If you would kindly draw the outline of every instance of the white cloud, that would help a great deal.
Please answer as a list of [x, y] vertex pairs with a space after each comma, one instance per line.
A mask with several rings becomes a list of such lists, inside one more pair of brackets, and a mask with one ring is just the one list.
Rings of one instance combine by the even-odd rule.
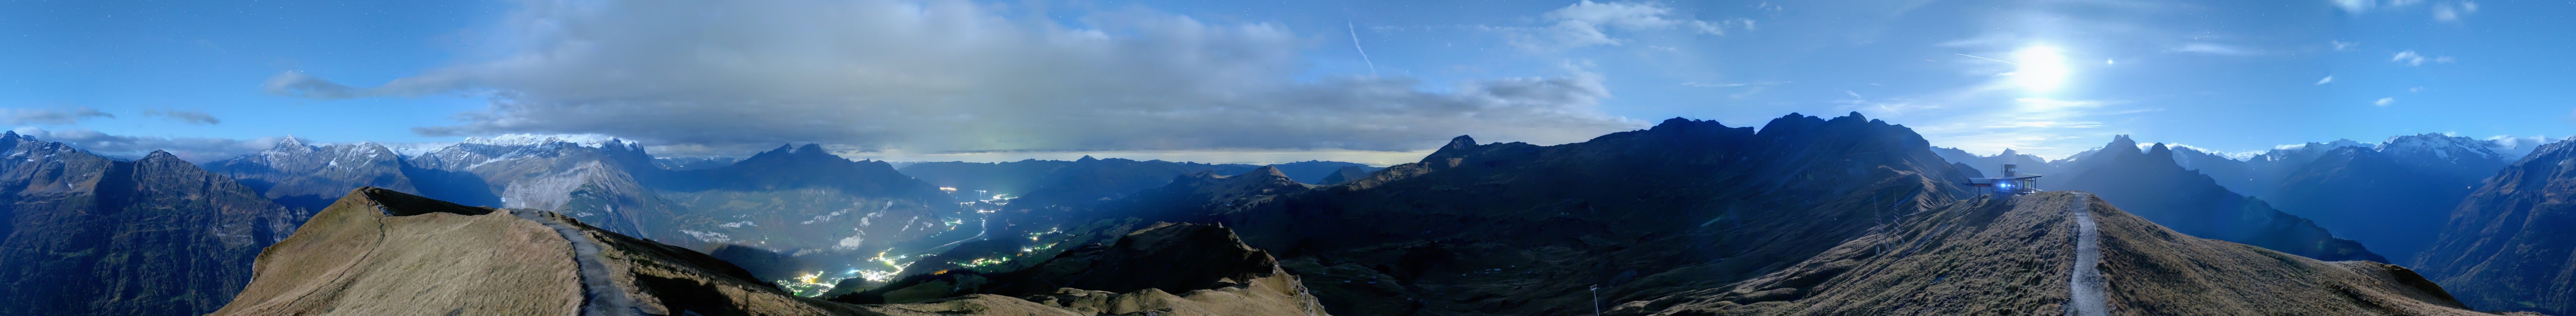
[[83, 106], [63, 109], [0, 108], [0, 123], [15, 125], [72, 125], [91, 118], [115, 118], [113, 115]]
[[1623, 45], [1625, 41], [1607, 33], [1613, 30], [1625, 32], [1673, 30], [1684, 30], [1699, 34], [1724, 35], [1729, 28], [1740, 27], [1749, 31], [1755, 27], [1755, 22], [1749, 19], [1701, 20], [1675, 14], [1672, 9], [1654, 2], [1594, 2], [1586, 0], [1544, 13], [1540, 18], [1544, 21], [1552, 22], [1552, 26], [1536, 29], [1506, 29], [1517, 31], [1509, 36], [1512, 46], [1531, 51], [1548, 51], [1605, 45]]
[[2356, 42], [2344, 42], [2339, 40], [2337, 41], [2330, 41], [2329, 43], [2335, 51], [2342, 51], [2347, 50], [2353, 47], [2355, 47], [2360, 44]]
[[2393, 97], [2384, 97], [2371, 103], [2375, 106], [2385, 107], [2393, 104], [2396, 100], [2393, 99]]
[[[1140, 9], [1092, 14], [1069, 26], [963, 0], [904, 0], [733, 2], [566, 2], [528, 1], [493, 31], [511, 44], [500, 58], [437, 69], [369, 88], [352, 88], [289, 71], [268, 82], [272, 92], [318, 98], [416, 95], [430, 93], [490, 93], [489, 108], [460, 114], [458, 125], [415, 128], [425, 135], [485, 135], [507, 133], [597, 133], [706, 150], [767, 147], [789, 142], [821, 142], [869, 151], [944, 152], [1114, 150], [1188, 150], [1217, 148], [1417, 150], [1463, 133], [1494, 140], [1552, 143], [1579, 141], [1611, 131], [1642, 127], [1644, 122], [1608, 115], [1597, 108], [1611, 94], [1586, 62], [1567, 62], [1558, 75], [1474, 80], [1437, 87], [1409, 77], [1307, 76], [1300, 50], [1310, 42], [1278, 25], [1213, 23]], [[1561, 15], [1569, 21], [1624, 27], [1693, 25], [1694, 19], [1637, 19], [1601, 4], [1584, 3]]]
[[2539, 146], [2567, 139], [2566, 137], [2531, 136], [2527, 137], [2519, 137], [2508, 135], [2497, 135], [2484, 139], [2495, 145], [2499, 151], [2507, 154], [2509, 159], [2517, 159], [2533, 151]]
[[167, 151], [185, 160], [201, 163], [243, 155], [272, 147], [278, 139], [274, 137], [246, 140], [215, 138], [125, 136], [108, 134], [88, 129], [74, 129], [52, 130], [34, 127], [20, 127], [11, 131], [43, 141], [62, 142], [83, 150], [104, 155], [127, 158], [139, 158], [155, 150]]
[[142, 112], [146, 116], [159, 116], [172, 120], [190, 124], [213, 125], [217, 125], [221, 123], [220, 119], [204, 112], [172, 109], [152, 109]]
[[2421, 54], [2411, 50], [2408, 50], [2397, 53], [2389, 61], [2403, 63], [2409, 66], [2419, 66], [2428, 61], [2439, 63], [2452, 63], [2456, 61], [2453, 57], [2447, 56], [2430, 56]]
[[2373, 9], [2376, 5], [2375, 0], [2331, 0], [2331, 3], [2337, 7], [2342, 9], [2348, 13], [2358, 14]]
[[2182, 46], [2169, 49], [2167, 50], [2171, 52], [2182, 52], [2234, 56], [2245, 56], [2258, 55], [2262, 53], [2261, 51], [2247, 48], [2211, 43], [2189, 43]]
[[2315, 82], [2314, 85], [2322, 85], [2330, 83], [2334, 80], [2334, 76], [2327, 76]]
[[2375, 0], [2330, 0], [2331, 4], [2349, 13], [2358, 14], [2380, 8], [2399, 8], [2410, 7], [2424, 2], [2424, 0], [2387, 0], [2383, 2]]
[[2439, 4], [2432, 6], [2432, 12], [2433, 16], [2436, 20], [2448, 22], [2455, 22], [2460, 20], [2463, 16], [2477, 12], [2479, 8], [2478, 3], [2467, 1]]

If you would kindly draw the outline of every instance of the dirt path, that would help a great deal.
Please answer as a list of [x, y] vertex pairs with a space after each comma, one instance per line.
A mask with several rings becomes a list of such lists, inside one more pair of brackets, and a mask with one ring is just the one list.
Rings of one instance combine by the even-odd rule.
[[2098, 243], [2099, 235], [2096, 225], [2089, 213], [2090, 195], [2085, 193], [2076, 193], [2076, 200], [2067, 208], [2077, 223], [2076, 260], [2070, 278], [2070, 302], [2065, 315], [2074, 316], [2100, 316], [2107, 315], [2106, 299], [2103, 295], [2106, 287], [2105, 281], [2097, 267], [2101, 257]]
[[582, 310], [583, 316], [611, 316], [642, 315], [640, 311], [634, 308], [634, 301], [623, 291], [614, 286], [608, 269], [598, 257], [602, 248], [579, 230], [564, 223], [543, 218], [534, 211], [526, 210], [509, 210], [513, 215], [543, 224], [553, 229], [573, 247], [585, 299]]

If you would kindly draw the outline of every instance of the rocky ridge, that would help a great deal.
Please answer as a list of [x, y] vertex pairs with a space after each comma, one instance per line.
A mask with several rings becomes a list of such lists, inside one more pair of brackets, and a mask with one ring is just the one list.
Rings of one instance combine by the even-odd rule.
[[[2080, 192], [2048, 192], [2007, 201], [1983, 197], [1908, 215], [1894, 223], [1780, 270], [1735, 284], [1619, 304], [1608, 313], [1618, 315], [1985, 315], [2076, 314], [2074, 305], [2088, 299], [2106, 315], [2485, 315], [2462, 306], [2436, 285], [2404, 267], [2364, 261], [2326, 262], [2245, 245], [2182, 235]], [[2098, 295], [2078, 296], [2070, 272], [2078, 270], [2078, 239], [2086, 227], [2098, 241]]]

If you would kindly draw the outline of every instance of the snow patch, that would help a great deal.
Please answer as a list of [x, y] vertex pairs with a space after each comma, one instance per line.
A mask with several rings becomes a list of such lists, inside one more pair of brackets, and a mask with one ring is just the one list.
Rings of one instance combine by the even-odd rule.
[[711, 232], [704, 232], [689, 230], [681, 230], [681, 232], [701, 241], [721, 243], [731, 242], [732, 238], [726, 234]]

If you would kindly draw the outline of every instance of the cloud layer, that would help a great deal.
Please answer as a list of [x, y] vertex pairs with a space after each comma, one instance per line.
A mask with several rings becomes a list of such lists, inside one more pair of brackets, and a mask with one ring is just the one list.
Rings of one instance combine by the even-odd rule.
[[72, 125], [91, 118], [114, 118], [114, 115], [108, 114], [89, 107], [75, 107], [64, 109], [4, 108], [0, 108], [0, 123], [15, 125]]
[[1307, 75], [1299, 51], [1313, 42], [1278, 25], [1210, 23], [1184, 16], [1134, 10], [1092, 14], [1072, 23], [1013, 17], [1032, 16], [965, 1], [813, 1], [741, 3], [529, 1], [497, 30], [509, 53], [494, 59], [428, 71], [375, 87], [357, 88], [290, 71], [272, 78], [265, 87], [275, 93], [323, 99], [449, 93], [490, 94], [489, 108], [457, 115], [460, 124], [415, 128], [418, 133], [439, 136], [515, 133], [599, 133], [663, 143], [715, 148], [772, 146], [786, 142], [822, 142], [875, 150], [950, 152], [1043, 150], [1177, 150], [1218, 148], [1416, 150], [1463, 133], [1489, 139], [1550, 143], [1578, 141], [1607, 132], [1643, 126], [1641, 122], [1604, 114], [1596, 108], [1610, 93], [1587, 64], [1568, 62], [1559, 75], [1472, 81], [1436, 86], [1405, 77]]
[[52, 130], [30, 127], [22, 127], [11, 131], [43, 141], [67, 143], [77, 148], [99, 154], [130, 159], [139, 158], [155, 150], [167, 151], [188, 161], [201, 163], [243, 155], [272, 147], [279, 139], [274, 137], [245, 140], [216, 138], [124, 136], [108, 134], [88, 129], [72, 129]]
[[216, 125], [220, 124], [221, 120], [207, 113], [195, 111], [168, 109], [152, 109], [143, 111], [143, 115], [150, 116], [160, 116], [171, 120], [189, 124]]
[[1729, 28], [1753, 29], [1756, 25], [1753, 20], [1741, 18], [1715, 21], [1695, 19], [1678, 14], [1672, 9], [1653, 2], [1594, 2], [1587, 0], [1544, 13], [1540, 18], [1553, 24], [1545, 28], [1531, 29], [1509, 29], [1511, 45], [1526, 51], [1549, 51], [1603, 45], [1622, 45], [1627, 41], [1605, 33], [1612, 30], [1627, 32], [1682, 30], [1697, 34], [1714, 35], [1725, 35]]

